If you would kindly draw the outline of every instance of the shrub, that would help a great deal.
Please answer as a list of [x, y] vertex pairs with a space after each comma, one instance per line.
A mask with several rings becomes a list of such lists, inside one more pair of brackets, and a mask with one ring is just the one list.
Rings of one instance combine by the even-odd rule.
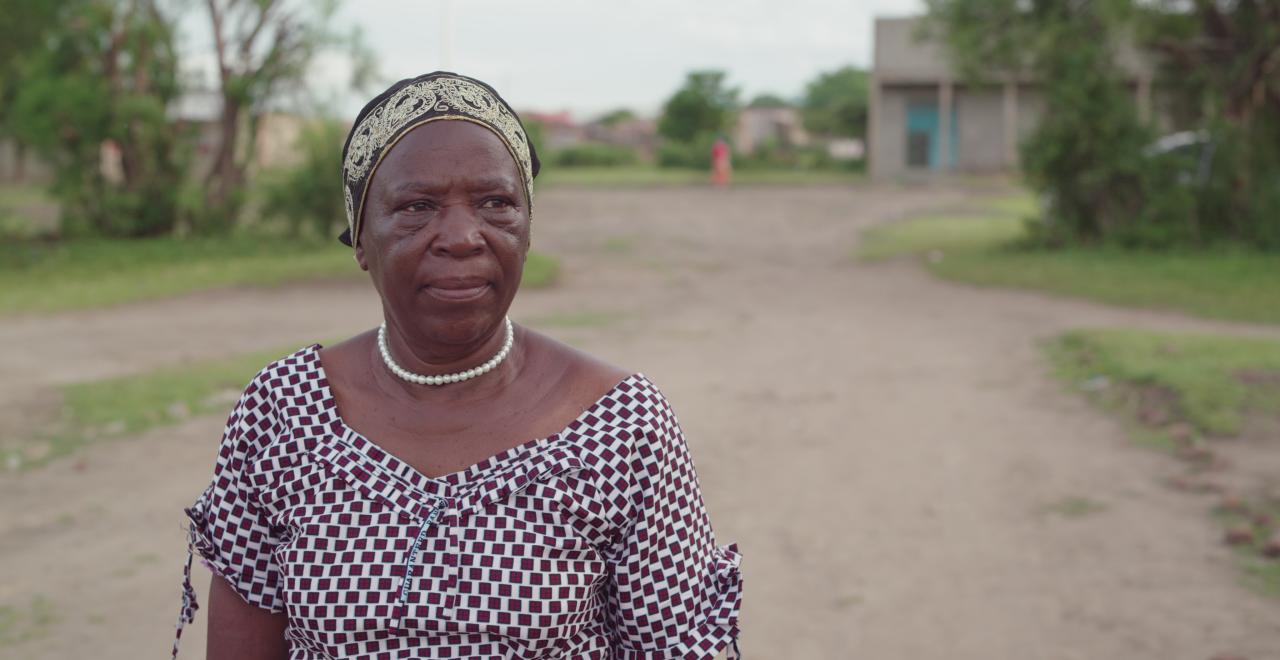
[[703, 134], [689, 141], [666, 140], [660, 146], [657, 153], [658, 166], [666, 168], [709, 169], [711, 165], [711, 148], [715, 141], [715, 136], [708, 134]]
[[601, 143], [584, 143], [556, 151], [552, 156], [551, 160], [557, 165], [563, 167], [613, 167], [634, 165], [638, 163], [638, 157], [635, 151], [626, 147]]
[[292, 234], [300, 234], [306, 226], [314, 233], [323, 237], [337, 232], [346, 222], [345, 202], [340, 190], [342, 161], [341, 154], [345, 131], [340, 123], [333, 121], [320, 121], [306, 128], [299, 137], [296, 147], [301, 155], [301, 162], [294, 168], [269, 172], [264, 185], [262, 215], [268, 218], [283, 218]]

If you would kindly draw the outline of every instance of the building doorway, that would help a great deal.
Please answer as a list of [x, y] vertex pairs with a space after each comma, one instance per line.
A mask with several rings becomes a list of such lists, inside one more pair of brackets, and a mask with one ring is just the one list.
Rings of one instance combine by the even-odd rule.
[[[935, 101], [909, 103], [907, 110], [906, 135], [906, 163], [909, 168], [936, 169], [940, 167], [939, 141], [940, 127], [938, 106]], [[953, 105], [951, 114], [948, 156], [948, 167], [954, 167], [957, 156], [957, 113]]]

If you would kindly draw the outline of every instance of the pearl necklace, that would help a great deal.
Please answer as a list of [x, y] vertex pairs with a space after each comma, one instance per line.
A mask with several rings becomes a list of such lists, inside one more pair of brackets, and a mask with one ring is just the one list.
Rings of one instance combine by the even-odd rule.
[[493, 369], [507, 357], [513, 345], [514, 335], [512, 323], [508, 316], [505, 320], [506, 330], [506, 338], [500, 351], [480, 366], [460, 372], [450, 374], [430, 375], [416, 374], [405, 369], [395, 362], [390, 353], [386, 339], [386, 327], [385, 320], [381, 325], [378, 332], [378, 345], [385, 364], [395, 375], [406, 381], [423, 385], [441, 385], [465, 381], [487, 373]]

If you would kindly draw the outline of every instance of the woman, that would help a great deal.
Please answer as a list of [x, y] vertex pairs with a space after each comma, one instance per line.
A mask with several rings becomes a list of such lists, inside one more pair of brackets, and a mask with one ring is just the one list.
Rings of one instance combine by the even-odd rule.
[[[491, 87], [464, 76], [439, 72], [399, 82], [370, 102], [357, 117], [344, 150], [344, 180], [349, 226], [343, 237], [382, 298], [383, 325], [331, 347], [311, 346], [267, 366], [252, 380], [229, 418], [211, 485], [189, 510], [191, 547], [214, 572], [209, 608], [208, 659], [424, 658], [709, 658], [736, 642], [741, 586], [736, 548], [716, 546], [684, 439], [671, 408], [653, 384], [507, 320], [530, 243], [533, 179], [540, 166], [517, 116]], [[196, 608], [188, 563], [179, 633]]]

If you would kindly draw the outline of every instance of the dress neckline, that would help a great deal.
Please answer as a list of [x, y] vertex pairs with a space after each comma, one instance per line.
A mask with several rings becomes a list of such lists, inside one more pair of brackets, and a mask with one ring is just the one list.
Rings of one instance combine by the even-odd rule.
[[551, 435], [530, 440], [487, 457], [458, 470], [433, 477], [427, 475], [351, 426], [342, 417], [337, 407], [337, 402], [329, 383], [328, 374], [318, 354], [323, 344], [315, 343], [303, 349], [305, 363], [315, 372], [322, 405], [331, 411], [334, 424], [363, 456], [424, 492], [435, 493], [441, 488], [457, 488], [473, 482], [482, 475], [524, 454], [533, 452], [551, 444], [576, 429], [612, 395], [633, 381], [642, 380], [646, 377], [638, 372], [627, 376], [603, 393], [563, 427]]

